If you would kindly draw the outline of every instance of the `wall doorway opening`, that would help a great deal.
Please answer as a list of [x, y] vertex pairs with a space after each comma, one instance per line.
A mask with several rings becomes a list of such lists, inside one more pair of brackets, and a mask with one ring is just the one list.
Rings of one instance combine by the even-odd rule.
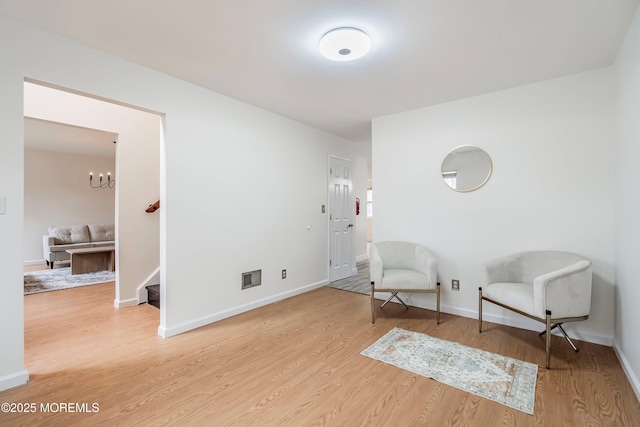
[[[160, 153], [162, 137], [163, 118], [161, 114], [148, 111], [40, 82], [24, 79], [24, 113], [26, 120], [44, 121], [118, 136], [111, 144], [116, 146], [112, 173], [117, 185], [109, 189], [90, 189], [89, 184], [89, 173], [110, 172], [93, 170], [93, 165], [86, 164], [86, 171], [79, 166], [73, 179], [82, 185], [82, 190], [73, 189], [61, 184], [56, 188], [62, 207], [61, 212], [68, 208], [67, 217], [69, 222], [76, 224], [104, 222], [107, 217], [112, 218], [115, 229], [116, 264], [114, 305], [118, 308], [137, 305], [140, 301], [139, 288], [159, 278], [160, 264], [160, 211], [149, 214], [145, 212], [145, 208], [160, 198], [161, 165]], [[86, 220], [77, 212], [71, 212], [74, 206], [64, 207], [64, 195], [81, 190], [88, 195], [101, 194], [106, 198], [113, 197], [111, 213], [99, 215], [94, 212], [87, 214]], [[33, 236], [46, 234], [41, 222], [39, 230], [26, 230], [33, 223], [25, 221], [25, 254], [28, 250], [33, 254], [35, 244], [42, 250], [42, 242], [33, 242]], [[89, 161], [99, 157], [85, 152], [83, 159]], [[50, 225], [64, 220], [64, 212]], [[89, 144], [79, 144], [83, 150], [90, 150]], [[61, 147], [48, 147], [52, 152]], [[29, 172], [25, 167], [25, 181]], [[55, 183], [56, 175], [49, 177]]]

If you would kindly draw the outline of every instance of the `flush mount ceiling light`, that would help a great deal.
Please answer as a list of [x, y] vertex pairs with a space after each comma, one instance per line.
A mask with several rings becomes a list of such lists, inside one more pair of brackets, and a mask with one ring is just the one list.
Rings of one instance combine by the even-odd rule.
[[330, 31], [323, 36], [319, 45], [319, 49], [323, 56], [334, 61], [348, 61], [357, 59], [363, 56], [370, 50], [371, 44], [370, 40], [367, 34], [356, 28], [345, 27], [335, 29]]

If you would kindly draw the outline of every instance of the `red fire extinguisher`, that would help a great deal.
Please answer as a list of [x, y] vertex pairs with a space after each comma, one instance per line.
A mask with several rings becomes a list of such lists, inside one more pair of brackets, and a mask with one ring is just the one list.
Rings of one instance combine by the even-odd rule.
[[359, 215], [360, 211], [360, 202], [359, 198], [356, 198], [356, 202], [355, 209], [356, 215]]

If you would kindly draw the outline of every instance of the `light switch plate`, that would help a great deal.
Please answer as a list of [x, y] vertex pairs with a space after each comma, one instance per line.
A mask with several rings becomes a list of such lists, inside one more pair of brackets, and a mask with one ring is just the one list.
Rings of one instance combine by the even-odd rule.
[[6, 196], [2, 195], [0, 195], [0, 215], [5, 215], [6, 213]]

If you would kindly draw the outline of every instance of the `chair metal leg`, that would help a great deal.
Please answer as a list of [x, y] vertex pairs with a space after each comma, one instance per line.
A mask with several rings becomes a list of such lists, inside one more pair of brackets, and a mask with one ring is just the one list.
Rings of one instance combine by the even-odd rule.
[[396, 293], [395, 295], [396, 299], [402, 303], [405, 307], [407, 309], [409, 309], [409, 307]]
[[381, 308], [383, 308], [386, 304], [390, 302], [390, 301], [394, 296], [396, 294], [392, 294], [380, 307]]
[[371, 282], [371, 291], [370, 295], [371, 301], [371, 319], [372, 323], [375, 323], [375, 308], [374, 289], [374, 282]]
[[397, 295], [397, 291], [396, 293], [392, 293], [392, 295], [379, 307], [382, 308], [388, 303], [395, 297], [398, 301], [404, 305], [406, 309], [409, 309], [409, 307], [406, 303], [405, 305], [404, 301]]
[[[375, 323], [376, 314], [376, 310], [374, 294], [376, 290], [375, 289], [375, 283], [371, 282], [370, 298], [371, 302], [371, 319], [372, 323]], [[394, 292], [385, 290], [386, 292], [390, 292], [391, 296], [380, 306], [381, 309], [395, 298], [408, 310], [410, 308], [398, 295], [398, 293], [403, 291]], [[438, 325], [440, 322], [440, 305], [441, 287], [438, 281], [436, 290], [437, 296], [436, 319]], [[411, 292], [411, 290], [408, 291]]]
[[[558, 324], [552, 324], [550, 331], [551, 330], [552, 330], [558, 326]], [[546, 334], [546, 330], [544, 330], [539, 333], [539, 336], [541, 336], [545, 334]]]
[[437, 282], [437, 311], [436, 313], [437, 321], [438, 326], [440, 322], [440, 284], [441, 283]]
[[547, 310], [546, 313], [546, 348], [546, 369], [550, 369], [550, 363], [551, 341], [551, 311]]
[[[557, 327], [561, 332], [564, 337], [575, 352], [579, 351], [578, 350], [578, 349], [575, 345], [562, 326], [561, 327], [562, 323], [557, 323], [559, 324], [553, 324], [550, 329], [551, 330], [552, 330]], [[545, 334], [547, 330], [543, 330], [543, 331], [539, 333], [539, 337]]]
[[577, 348], [569, 337], [564, 329], [561, 324], [559, 324], [557, 325], [563, 335], [567, 341], [576, 353], [578, 350], [578, 348]]
[[479, 333], [483, 332], [482, 331], [482, 287], [479, 287], [479, 301], [478, 299], [479, 308], [478, 312], [479, 314], [478, 321]]

